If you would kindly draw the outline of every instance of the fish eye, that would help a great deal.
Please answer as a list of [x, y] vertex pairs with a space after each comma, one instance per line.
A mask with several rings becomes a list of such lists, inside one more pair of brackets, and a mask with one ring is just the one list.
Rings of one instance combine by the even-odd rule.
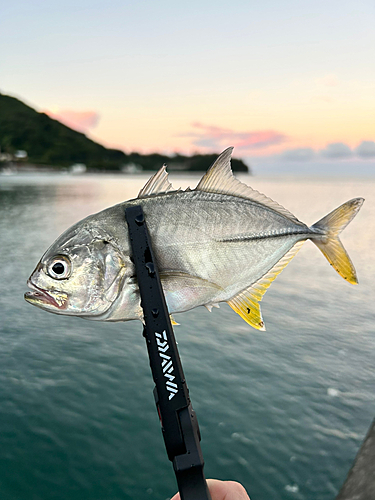
[[71, 264], [68, 258], [64, 256], [58, 256], [53, 258], [47, 267], [47, 272], [52, 278], [57, 279], [66, 279], [70, 276], [71, 268]]

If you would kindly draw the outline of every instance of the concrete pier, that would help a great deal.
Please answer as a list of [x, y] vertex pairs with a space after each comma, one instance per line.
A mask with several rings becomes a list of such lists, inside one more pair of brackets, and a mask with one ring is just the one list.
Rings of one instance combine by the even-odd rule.
[[356, 457], [353, 465], [349, 472], [345, 482], [335, 500], [375, 500], [375, 420], [374, 420]]

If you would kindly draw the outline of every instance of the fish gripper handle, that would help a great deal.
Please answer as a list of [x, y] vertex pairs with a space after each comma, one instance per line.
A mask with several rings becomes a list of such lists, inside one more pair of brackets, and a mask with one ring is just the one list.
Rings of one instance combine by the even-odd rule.
[[144, 214], [141, 205], [125, 208], [125, 215], [128, 226], [131, 250], [139, 288], [143, 313], [144, 325], [143, 336], [145, 337], [153, 379], [155, 383], [154, 394], [167, 453], [173, 464], [181, 500], [211, 500], [203, 470], [204, 462], [200, 444], [200, 434], [196, 415], [192, 407], [186, 382], [158, 271]]

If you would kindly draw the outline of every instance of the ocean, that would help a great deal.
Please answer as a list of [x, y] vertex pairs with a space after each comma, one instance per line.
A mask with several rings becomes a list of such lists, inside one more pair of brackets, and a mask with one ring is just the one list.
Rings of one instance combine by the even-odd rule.
[[[286, 207], [304, 222], [311, 224], [345, 201], [360, 196], [366, 199], [363, 209], [342, 234], [342, 240], [358, 271], [359, 287], [348, 284], [330, 266], [314, 244], [308, 242], [268, 290], [261, 304], [267, 332], [258, 332], [249, 326], [225, 304], [211, 313], [202, 307], [176, 316], [175, 333], [194, 409], [200, 423], [206, 477], [240, 481], [246, 488], [252, 500], [328, 500], [336, 497], [375, 414], [375, 284], [375, 178], [239, 177]], [[141, 322], [103, 323], [50, 314], [24, 302], [25, 282], [48, 246], [70, 225], [89, 214], [137, 195], [149, 176], [70, 175], [0, 175], [0, 496], [2, 500], [89, 500], [168, 500], [177, 490], [172, 466], [166, 455], [152, 393], [153, 387]], [[175, 187], [195, 186], [199, 177], [170, 176]]]

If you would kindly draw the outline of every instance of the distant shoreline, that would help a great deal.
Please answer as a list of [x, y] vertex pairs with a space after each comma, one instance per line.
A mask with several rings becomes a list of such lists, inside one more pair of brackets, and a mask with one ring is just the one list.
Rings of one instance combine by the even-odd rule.
[[[84, 172], [75, 173], [68, 168], [62, 167], [55, 167], [51, 166], [41, 167], [37, 165], [28, 164], [26, 165], [9, 165], [0, 167], [0, 175], [5, 176], [13, 175], [34, 174], [38, 175], [43, 174], [69, 175], [75, 177], [79, 176], [102, 175], [112, 175], [128, 177], [134, 177], [146, 175], [150, 176], [156, 173], [156, 170], [141, 170], [134, 172], [128, 172], [119, 170], [89, 169]], [[168, 169], [168, 165], [167, 168], [168, 173], [179, 176], [187, 175], [196, 176], [203, 175], [207, 170], [194, 170]], [[248, 175], [253, 175], [251, 172], [237, 172], [237, 174]]]

